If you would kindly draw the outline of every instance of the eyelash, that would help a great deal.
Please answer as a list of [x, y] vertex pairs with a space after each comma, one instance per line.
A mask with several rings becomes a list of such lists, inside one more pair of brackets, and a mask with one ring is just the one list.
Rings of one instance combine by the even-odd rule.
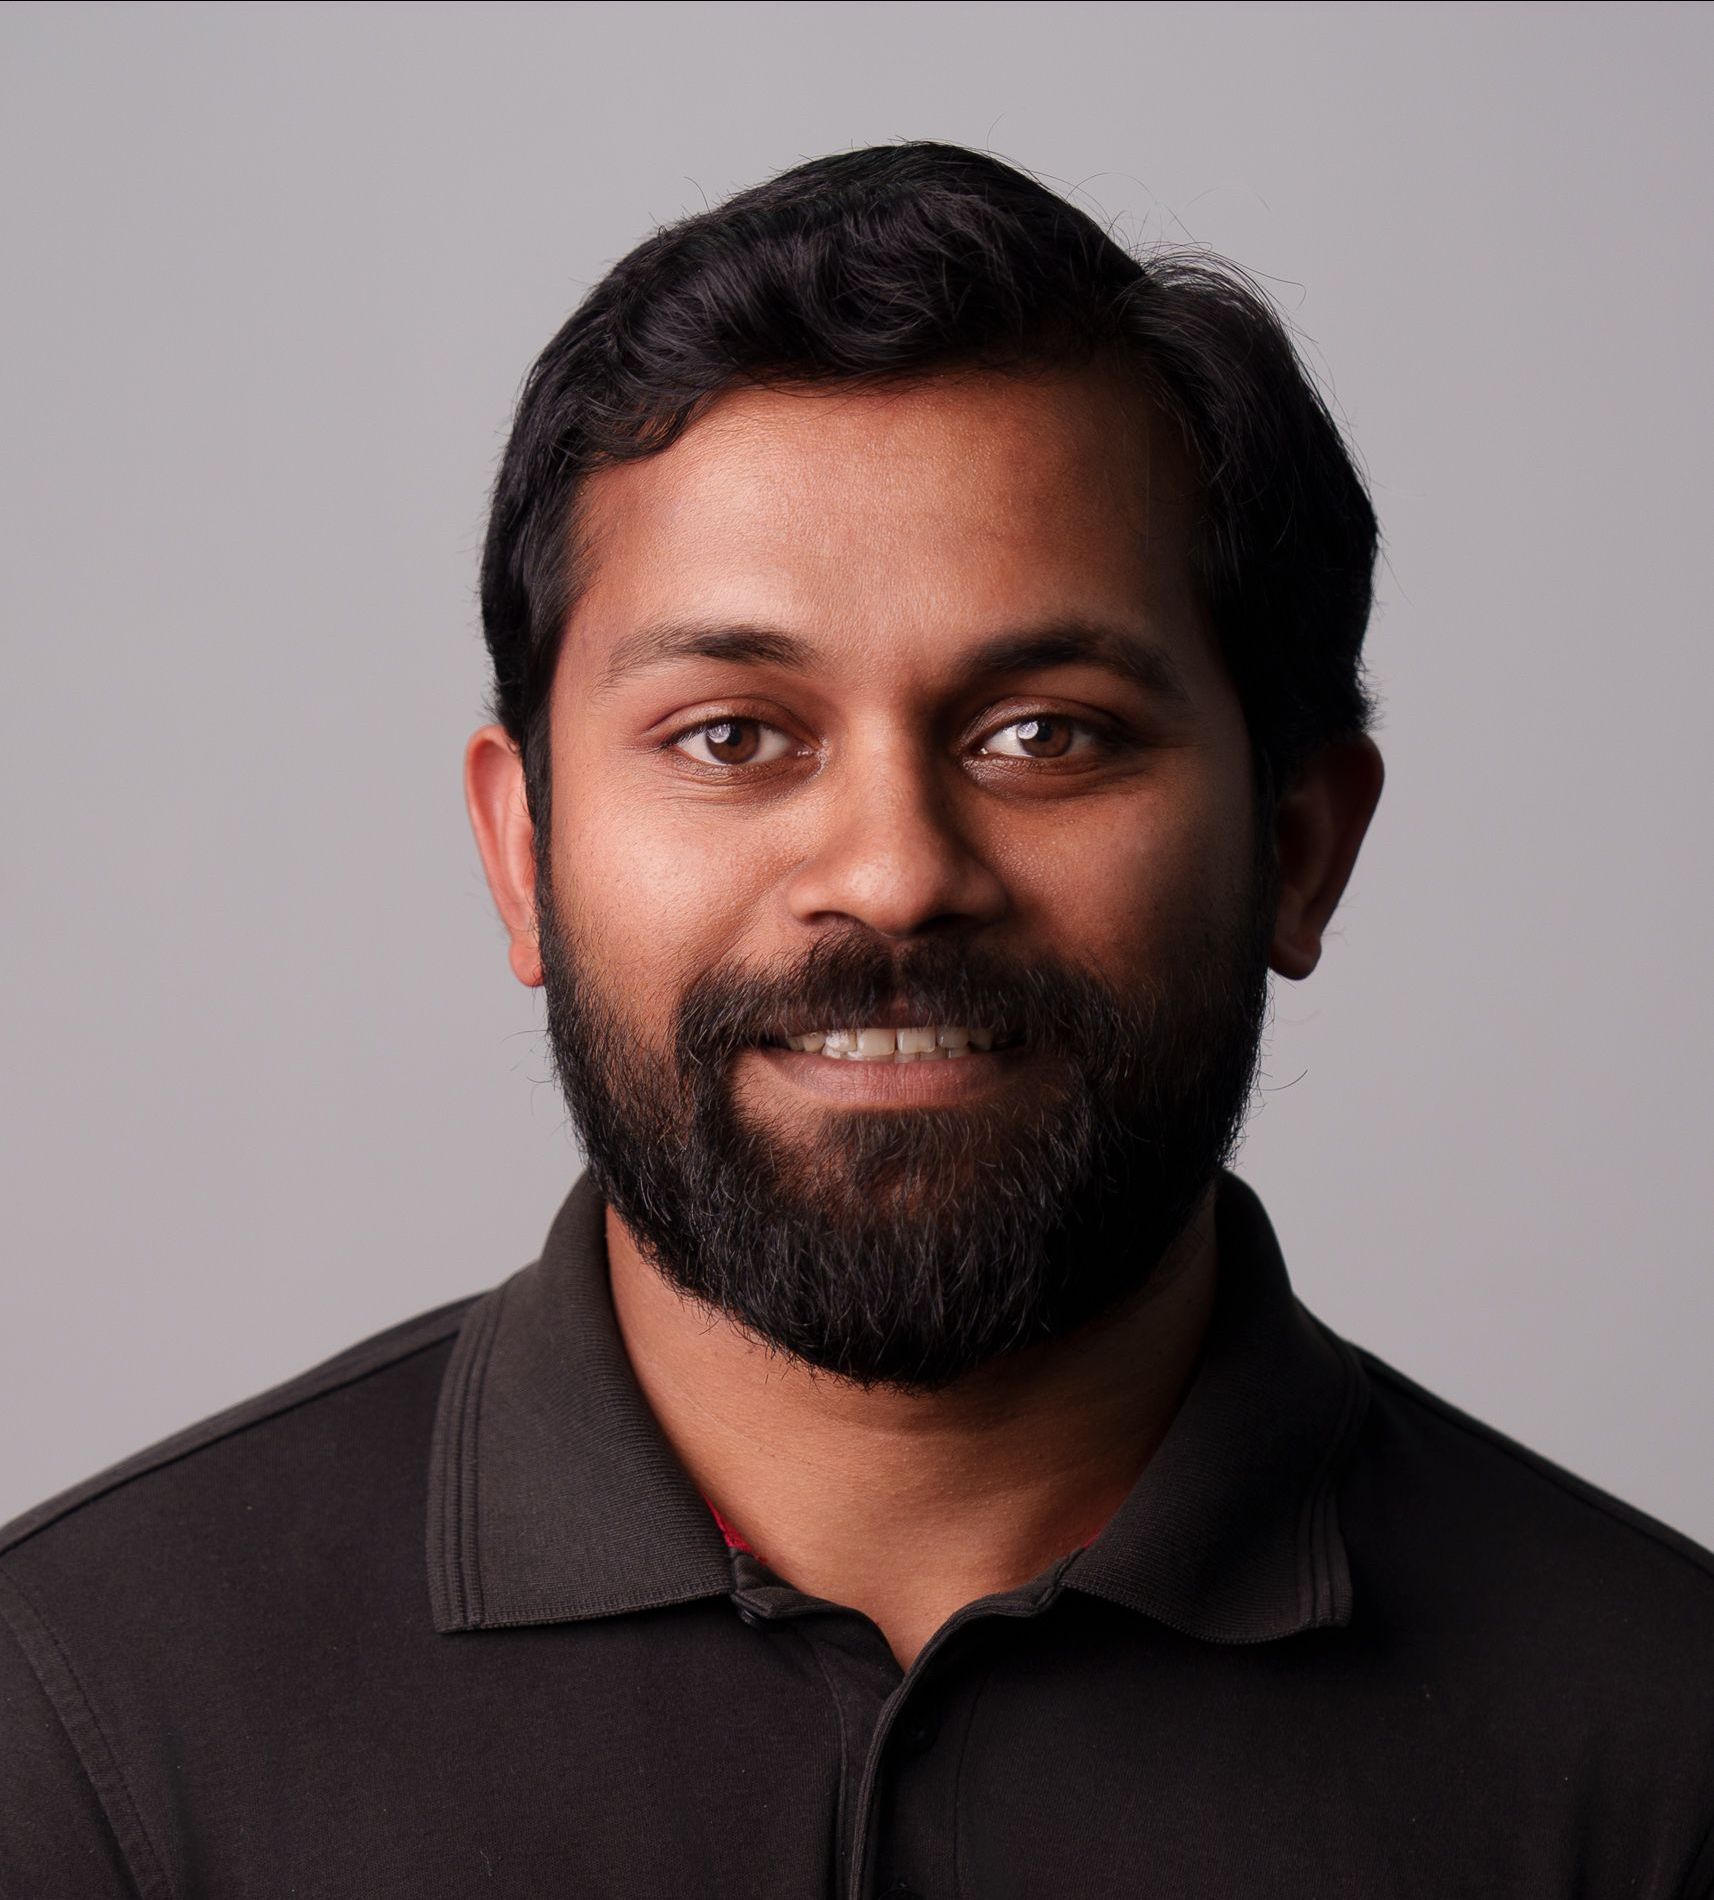
[[[984, 745], [1001, 733], [1036, 720], [1063, 720], [1093, 740], [1095, 751], [1112, 754], [1124, 744], [1119, 734], [1097, 722], [1054, 712], [1040, 711], [1023, 714], [992, 729], [983, 740]], [[763, 719], [747, 715], [729, 714], [710, 717], [676, 730], [660, 742], [660, 751], [670, 752], [680, 747], [685, 740], [724, 725], [751, 725], [772, 732], [782, 732], [780, 728]], [[717, 761], [689, 760], [691, 764], [707, 770], [719, 770], [739, 774], [764, 768], [742, 763], [725, 765]], [[1011, 762], [1053, 765], [1060, 762], [1053, 758], [1034, 760], [1016, 755], [1003, 755]]]

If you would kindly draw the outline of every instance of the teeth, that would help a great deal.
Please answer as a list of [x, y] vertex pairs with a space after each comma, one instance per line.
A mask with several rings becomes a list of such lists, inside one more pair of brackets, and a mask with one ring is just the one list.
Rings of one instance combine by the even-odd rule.
[[801, 1052], [818, 1053], [827, 1058], [871, 1062], [902, 1062], [959, 1059], [993, 1048], [994, 1032], [990, 1029], [960, 1025], [893, 1027], [876, 1026], [804, 1032], [786, 1037], [788, 1047]]

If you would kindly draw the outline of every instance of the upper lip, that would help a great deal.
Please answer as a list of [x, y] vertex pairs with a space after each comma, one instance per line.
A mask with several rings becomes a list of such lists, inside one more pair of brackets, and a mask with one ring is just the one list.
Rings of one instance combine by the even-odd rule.
[[884, 1007], [852, 1024], [835, 1026], [884, 1027], [896, 1029], [904, 1027], [928, 1027], [961, 1020], [953, 1017], [928, 1015], [919, 1010], [914, 1012], [901, 1004], [893, 1004]]
[[960, 1024], [965, 1026], [988, 1027], [979, 1017], [969, 1019], [945, 1014], [933, 1015], [895, 1002], [860, 1013], [850, 1012], [800, 1022], [792, 1033], [831, 1028], [884, 1027], [896, 1029], [906, 1027], [930, 1027]]

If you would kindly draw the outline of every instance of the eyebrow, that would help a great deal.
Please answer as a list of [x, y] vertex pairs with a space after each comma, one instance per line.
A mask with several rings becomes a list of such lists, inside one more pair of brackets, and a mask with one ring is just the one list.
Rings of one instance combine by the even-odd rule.
[[[1045, 627], [995, 634], [968, 651], [958, 666], [958, 684], [969, 687], [995, 675], [1035, 672], [1073, 665], [1093, 666], [1110, 673], [1154, 697], [1188, 706], [1195, 698], [1180, 665], [1164, 647], [1131, 629], [1080, 619], [1066, 619]], [[810, 670], [817, 658], [814, 645], [790, 633], [759, 626], [674, 623], [643, 628], [620, 641], [608, 658], [592, 696], [602, 698], [631, 674], [687, 659], [706, 659], [804, 672]]]

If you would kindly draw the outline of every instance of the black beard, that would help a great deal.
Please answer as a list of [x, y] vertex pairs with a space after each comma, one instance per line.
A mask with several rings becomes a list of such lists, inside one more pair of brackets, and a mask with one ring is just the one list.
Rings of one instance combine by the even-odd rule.
[[[670, 1283], [784, 1354], [859, 1384], [920, 1392], [941, 1389], [989, 1360], [1072, 1332], [1142, 1291], [1237, 1145], [1261, 1053], [1273, 908], [1257, 891], [1239, 930], [1189, 948], [1151, 993], [1125, 997], [1088, 972], [1038, 955], [1018, 964], [970, 943], [928, 938], [895, 951], [867, 930], [820, 940], [796, 963], [768, 973], [713, 967], [680, 997], [671, 1050], [646, 1046], [605, 999], [555, 909], [545, 865], [536, 879], [549, 1041], [574, 1128], [599, 1188], [643, 1252]], [[801, 1129], [748, 1120], [735, 1105], [731, 1069], [739, 1052], [809, 1026], [863, 1023], [898, 1001], [913, 1022], [995, 1025], [1050, 1061], [1019, 1087], [969, 1105], [877, 1110], [806, 1109]]]

